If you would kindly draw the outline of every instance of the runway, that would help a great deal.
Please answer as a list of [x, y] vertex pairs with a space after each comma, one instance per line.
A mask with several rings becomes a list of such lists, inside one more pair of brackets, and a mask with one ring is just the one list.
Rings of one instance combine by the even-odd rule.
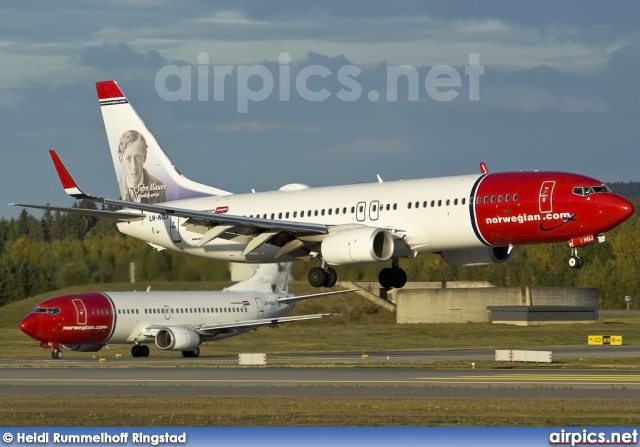
[[[566, 398], [640, 399], [640, 373], [634, 371], [576, 370], [555, 369], [548, 365], [537, 365], [535, 369], [498, 369], [480, 370], [472, 369], [471, 362], [493, 359], [494, 350], [466, 351], [433, 351], [382, 353], [372, 353], [363, 358], [362, 354], [269, 355], [268, 366], [246, 367], [230, 367], [237, 364], [237, 357], [206, 357], [194, 359], [170, 358], [117, 358], [100, 364], [94, 359], [65, 361], [49, 360], [28, 361], [4, 360], [0, 362], [0, 395], [28, 394], [89, 395], [241, 396], [426, 398], [431, 397]], [[638, 348], [621, 346], [613, 350], [609, 347], [572, 348], [554, 349], [554, 355], [569, 358], [640, 355]], [[470, 361], [469, 369], [442, 370], [427, 366], [407, 367], [407, 362], [419, 359], [456, 360]], [[300, 364], [295, 367], [277, 365], [284, 364]]]

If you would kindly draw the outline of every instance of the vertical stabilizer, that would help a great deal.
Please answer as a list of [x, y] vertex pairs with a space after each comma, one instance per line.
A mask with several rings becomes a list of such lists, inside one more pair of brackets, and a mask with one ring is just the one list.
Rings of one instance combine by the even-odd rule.
[[251, 291], [273, 293], [288, 293], [288, 283], [291, 271], [292, 263], [273, 263], [271, 264], [260, 264], [256, 269], [254, 274], [249, 278], [223, 290], [232, 291]]
[[133, 202], [146, 203], [155, 203], [197, 197], [229, 194], [229, 192], [191, 181], [180, 174], [122, 92], [115, 81], [103, 81], [95, 84], [118, 182], [121, 199]]

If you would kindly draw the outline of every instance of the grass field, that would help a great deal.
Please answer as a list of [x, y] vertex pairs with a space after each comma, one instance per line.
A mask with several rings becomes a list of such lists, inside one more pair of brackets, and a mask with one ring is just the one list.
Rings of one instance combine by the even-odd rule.
[[[616, 425], [637, 425], [640, 402], [635, 400], [545, 399], [413, 399], [271, 398], [223, 398], [191, 397], [185, 398], [113, 396], [43, 396], [35, 403], [32, 396], [15, 396], [0, 388], [0, 425], [11, 426], [24, 425], [47, 426], [53, 425], [174, 426], [405, 426], [450, 425], [496, 426], [513, 425], [535, 426]], [[484, 324], [431, 324], [395, 325], [395, 315], [354, 294], [300, 302], [294, 314], [330, 312], [338, 315], [320, 320], [283, 325], [279, 330], [264, 328], [249, 334], [201, 346], [201, 355], [233, 355], [239, 352], [291, 353], [298, 352], [364, 352], [439, 349], [531, 349], [586, 345], [587, 336], [593, 334], [622, 335], [625, 345], [640, 345], [639, 319], [620, 314], [593, 325], [563, 325], [528, 327]], [[38, 296], [0, 308], [0, 341], [3, 359], [47, 359], [50, 354], [18, 329], [19, 321], [38, 303], [49, 297], [79, 290], [99, 290], [99, 287], [86, 286]], [[556, 363], [553, 367], [639, 369], [640, 361], [634, 358], [608, 358]], [[226, 284], [196, 283], [152, 284], [153, 289], [219, 289]], [[447, 368], [464, 366], [453, 362], [424, 362], [419, 364], [397, 366]], [[129, 356], [129, 346], [112, 345], [107, 354]], [[152, 347], [152, 356], [175, 357], [178, 366], [182, 358], [179, 353], [161, 351]], [[299, 294], [312, 292], [306, 284], [294, 283], [292, 290]], [[93, 353], [65, 352], [65, 358], [91, 358]], [[109, 285], [109, 290], [129, 290], [130, 284]], [[381, 366], [363, 360], [348, 367]], [[492, 362], [481, 362], [477, 368], [503, 367]], [[95, 363], [96, 367], [106, 367], [109, 363]]]

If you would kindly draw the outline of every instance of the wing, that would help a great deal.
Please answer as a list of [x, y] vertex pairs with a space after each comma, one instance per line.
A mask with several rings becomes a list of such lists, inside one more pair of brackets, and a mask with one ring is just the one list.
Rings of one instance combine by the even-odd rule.
[[[227, 232], [239, 234], [252, 237], [244, 250], [243, 255], [248, 254], [278, 236], [278, 246], [281, 246], [276, 259], [288, 254], [305, 245], [299, 238], [327, 234], [329, 226], [320, 224], [263, 219], [193, 210], [172, 206], [170, 202], [155, 204], [137, 203], [101, 197], [87, 194], [80, 189], [54, 150], [50, 150], [50, 154], [65, 192], [76, 199], [88, 199], [96, 202], [128, 208], [128, 213], [132, 210], [182, 217], [187, 220], [181, 225], [196, 227], [198, 232], [203, 234], [198, 246], [202, 246]], [[71, 209], [60, 209], [60, 211], [78, 212]]]
[[133, 221], [145, 219], [145, 215], [140, 212], [137, 213], [122, 211], [95, 210], [83, 208], [61, 207], [45, 205], [39, 205], [15, 203], [11, 203], [8, 205], [31, 208], [80, 214], [91, 216], [112, 218], [121, 221]]
[[[189, 328], [194, 330], [202, 335], [213, 335], [219, 331], [224, 331], [233, 330], [244, 331], [254, 329], [263, 326], [268, 326], [277, 328], [279, 324], [284, 323], [317, 319], [332, 315], [325, 312], [325, 314], [315, 314], [296, 316], [283, 317], [249, 320], [244, 320], [224, 323], [208, 324], [201, 324]], [[166, 328], [167, 326], [153, 325], [145, 328], [142, 334], [146, 337], [154, 337], [159, 330]]]

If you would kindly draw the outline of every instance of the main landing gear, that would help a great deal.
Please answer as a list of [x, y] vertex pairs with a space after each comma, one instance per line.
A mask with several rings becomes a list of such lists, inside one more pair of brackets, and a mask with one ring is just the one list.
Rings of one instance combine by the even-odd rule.
[[[397, 258], [393, 258], [391, 268], [385, 268], [381, 270], [378, 277], [381, 287], [387, 289], [404, 287], [407, 281], [407, 275], [405, 271], [399, 267], [399, 262]], [[335, 270], [325, 264], [324, 260], [321, 260], [323, 267], [315, 267], [310, 270], [308, 276], [309, 283], [314, 287], [332, 287], [336, 284], [337, 278], [337, 274]]]
[[61, 350], [57, 349], [54, 349], [51, 351], [51, 355], [52, 359], [57, 360], [62, 359], [63, 357], [63, 353]]
[[584, 263], [584, 261], [582, 257], [578, 256], [578, 254], [577, 247], [572, 247], [571, 251], [571, 255], [568, 261], [568, 263], [569, 267], [579, 269], [583, 267]]
[[337, 275], [336, 270], [332, 268], [325, 265], [324, 261], [322, 261], [323, 267], [315, 267], [310, 270], [308, 276], [309, 283], [314, 287], [333, 287], [337, 280]]
[[150, 352], [149, 347], [146, 345], [139, 345], [135, 344], [131, 349], [131, 353], [133, 357], [148, 357]]
[[200, 351], [199, 347], [196, 347], [195, 350], [191, 351], [180, 351], [182, 352], [182, 356], [186, 358], [194, 358], [199, 356], [200, 352]]
[[400, 288], [404, 287], [407, 281], [407, 274], [403, 269], [399, 267], [399, 262], [397, 258], [392, 259], [392, 268], [385, 268], [381, 270], [378, 277], [381, 287], [387, 289], [396, 288]]

